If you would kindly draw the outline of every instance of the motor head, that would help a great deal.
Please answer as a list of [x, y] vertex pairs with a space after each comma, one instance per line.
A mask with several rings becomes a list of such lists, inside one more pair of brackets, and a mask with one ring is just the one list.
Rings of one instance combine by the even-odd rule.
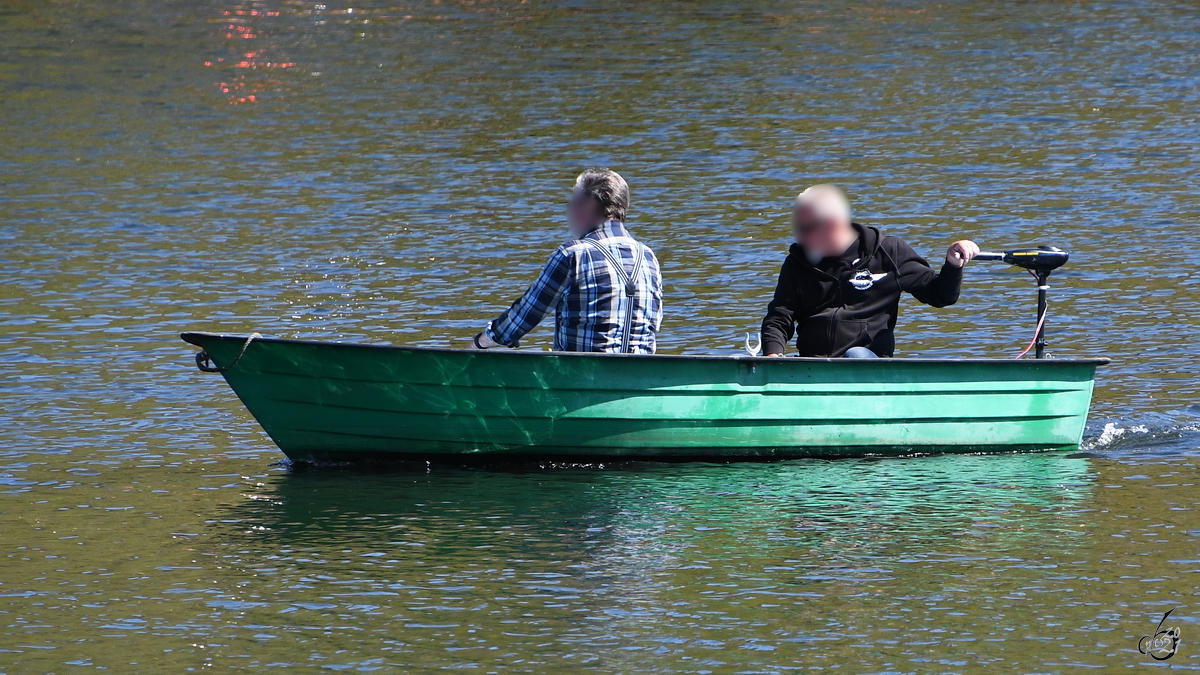
[[1066, 263], [1069, 258], [1069, 253], [1056, 247], [1048, 246], [1040, 246], [1034, 249], [1018, 249], [1005, 252], [1003, 261], [1018, 266], [1038, 272], [1048, 273]]
[[1069, 258], [1069, 253], [1056, 247], [1048, 246], [1042, 246], [1032, 249], [1019, 249], [1008, 251], [1004, 253], [980, 253], [976, 258], [982, 260], [995, 260], [1004, 262], [1031, 270], [1037, 273], [1048, 275], [1051, 271], [1065, 264]]

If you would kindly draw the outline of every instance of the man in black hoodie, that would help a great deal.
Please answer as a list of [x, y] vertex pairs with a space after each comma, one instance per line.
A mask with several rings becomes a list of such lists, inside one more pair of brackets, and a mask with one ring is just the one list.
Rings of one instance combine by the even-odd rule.
[[817, 357], [891, 357], [895, 349], [894, 332], [901, 292], [909, 292], [921, 302], [936, 307], [952, 306], [959, 298], [964, 265], [979, 253], [979, 246], [968, 240], [955, 241], [949, 248], [941, 272], [937, 272], [905, 242], [878, 229], [852, 223], [849, 203], [842, 191], [833, 185], [811, 186], [797, 197], [793, 213], [793, 228], [796, 240], [783, 264], [774, 297], [770, 304], [761, 329], [763, 351], [769, 356], [782, 356], [794, 334], [799, 355]]

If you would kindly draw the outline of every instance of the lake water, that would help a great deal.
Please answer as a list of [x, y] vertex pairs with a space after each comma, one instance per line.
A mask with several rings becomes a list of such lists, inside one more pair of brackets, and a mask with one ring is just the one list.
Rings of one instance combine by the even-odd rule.
[[[1070, 672], [1154, 664], [1137, 646], [1169, 609], [1183, 643], [1168, 667], [1200, 669], [1200, 498], [1200, 281], [1196, 226], [1200, 219], [1200, 12], [1188, 2], [765, 2], [349, 2], [128, 0], [93, 2], [0, 0], [0, 620], [0, 672], [366, 671], [780, 673], [803, 668], [865, 672]], [[198, 373], [179, 331], [200, 330], [459, 347], [524, 289], [564, 233], [563, 208], [573, 177], [587, 165], [612, 165], [632, 183], [631, 229], [661, 257], [668, 310], [659, 346], [664, 353], [734, 353], [760, 320], [786, 247], [788, 201], [807, 184], [836, 181], [849, 189], [860, 221], [881, 226], [938, 260], [951, 240], [969, 236], [991, 250], [1050, 243], [1072, 251], [1071, 264], [1052, 278], [1049, 352], [1058, 356], [1105, 355], [1083, 452], [859, 461], [371, 471], [292, 469], [219, 378]], [[1015, 268], [975, 263], [958, 306], [937, 311], [904, 301], [899, 355], [1013, 357], [1032, 336], [1034, 284]], [[524, 344], [549, 346], [546, 326]]]

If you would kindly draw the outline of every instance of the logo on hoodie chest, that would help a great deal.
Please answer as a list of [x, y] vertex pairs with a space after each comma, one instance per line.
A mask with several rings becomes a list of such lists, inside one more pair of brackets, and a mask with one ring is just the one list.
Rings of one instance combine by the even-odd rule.
[[864, 291], [872, 288], [876, 281], [880, 281], [887, 276], [886, 272], [878, 274], [871, 273], [869, 269], [861, 269], [856, 272], [850, 280], [851, 285], [856, 289], [860, 291]]

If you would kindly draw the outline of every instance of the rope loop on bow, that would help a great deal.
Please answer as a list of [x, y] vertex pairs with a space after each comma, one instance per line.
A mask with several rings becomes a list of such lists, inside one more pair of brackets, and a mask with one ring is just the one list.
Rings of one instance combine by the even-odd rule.
[[217, 366], [208, 353], [203, 350], [196, 354], [195, 360], [197, 366], [202, 372], [211, 373], [225, 373], [232, 369], [240, 360], [244, 355], [253, 340], [264, 337], [259, 333], [254, 331], [246, 340], [237, 356], [229, 365], [222, 367]]

